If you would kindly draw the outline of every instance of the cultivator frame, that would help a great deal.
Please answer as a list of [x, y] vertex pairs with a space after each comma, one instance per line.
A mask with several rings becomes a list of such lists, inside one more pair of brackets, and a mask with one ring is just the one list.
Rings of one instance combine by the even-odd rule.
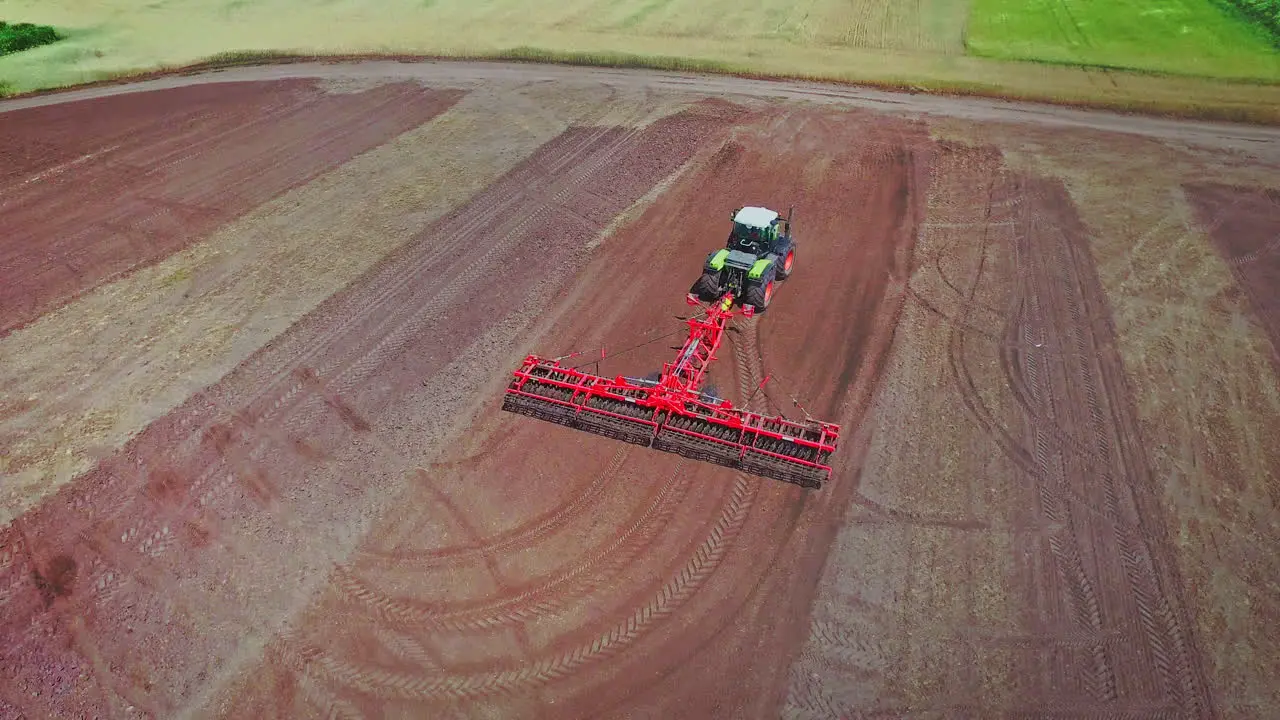
[[[647, 447], [740, 470], [747, 473], [817, 489], [830, 478], [832, 470], [827, 462], [838, 444], [840, 425], [813, 420], [795, 421], [779, 416], [766, 416], [735, 407], [729, 402], [706, 394], [700, 389], [708, 367], [721, 343], [729, 320], [736, 315], [732, 293], [707, 306], [691, 294], [685, 296], [689, 305], [705, 307], [705, 314], [688, 319], [689, 335], [674, 361], [666, 363], [657, 381], [618, 376], [611, 379], [561, 365], [559, 360], [527, 355], [506, 389], [501, 409]], [[745, 317], [752, 317], [755, 308], [747, 304], [740, 310]]]

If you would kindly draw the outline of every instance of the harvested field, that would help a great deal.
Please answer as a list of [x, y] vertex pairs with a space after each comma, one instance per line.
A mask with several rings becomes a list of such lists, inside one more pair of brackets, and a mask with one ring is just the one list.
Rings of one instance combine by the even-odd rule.
[[[1262, 439], [1280, 426], [1267, 257], [1279, 218], [1269, 162], [1095, 131], [1044, 131], [680, 91], [526, 82], [398, 84], [376, 76], [341, 83], [283, 85], [319, 104], [395, 95], [432, 105], [337, 160], [267, 194], [242, 167], [291, 166], [278, 149], [325, 132], [284, 122], [254, 126], [275, 142], [235, 157], [189, 160], [218, 224], [175, 226], [166, 248], [58, 304], [0, 339], [0, 431], [6, 487], [0, 557], [0, 717], [295, 717], [837, 718], [869, 716], [1260, 717], [1280, 709], [1266, 678], [1280, 637], [1272, 626], [1280, 467]], [[599, 373], [639, 376], [658, 369], [682, 338], [683, 297], [707, 252], [723, 244], [728, 211], [746, 203], [796, 209], [797, 265], [766, 314], [735, 321], [708, 379], [731, 400], [761, 413], [810, 414], [845, 426], [832, 482], [815, 492], [497, 411], [509, 372], [527, 351], [550, 356], [608, 348]], [[124, 100], [97, 117], [98, 137], [139, 138], [162, 123]], [[26, 164], [10, 183], [54, 169], [110, 140], [86, 140], [72, 149], [0, 150]], [[196, 109], [224, 90], [244, 99], [266, 96], [247, 84], [222, 83], [190, 95]], [[64, 190], [112, 171], [88, 162], [56, 177]], [[171, 116], [199, 115], [163, 90], [151, 96]], [[1170, 241], [1149, 232], [1163, 221], [1187, 231]], [[1204, 367], [1203, 347], [1221, 353], [1215, 369]], [[77, 103], [49, 105], [74, 118]]]
[[362, 272], [494, 180], [540, 145], [575, 123], [613, 122], [664, 113], [670, 104], [639, 93], [616, 93], [603, 89], [554, 93], [536, 87], [498, 93], [474, 90], [436, 121], [425, 124], [220, 228], [205, 240], [78, 298], [74, 311], [55, 311], [0, 340], [0, 444], [5, 447], [6, 494], [0, 498], [0, 524], [78, 475], [201, 388], [217, 380]]
[[[104, 119], [84, 129], [60, 105], [5, 114], [3, 125], [17, 129], [10, 141], [21, 156], [0, 187], [0, 208], [6, 215], [6, 233], [0, 245], [0, 309], [0, 337], [106, 280], [165, 257], [231, 219], [437, 115], [458, 99], [458, 92], [430, 93], [415, 85], [389, 85], [353, 94], [326, 94], [304, 81], [286, 81], [229, 88], [229, 104], [209, 102], [221, 94], [218, 84], [180, 93], [191, 97], [163, 100], [153, 109], [149, 95], [92, 100], [85, 112]], [[79, 145], [72, 158], [32, 173], [40, 147], [60, 148], [68, 144]], [[54, 157], [69, 154], [61, 148]]]

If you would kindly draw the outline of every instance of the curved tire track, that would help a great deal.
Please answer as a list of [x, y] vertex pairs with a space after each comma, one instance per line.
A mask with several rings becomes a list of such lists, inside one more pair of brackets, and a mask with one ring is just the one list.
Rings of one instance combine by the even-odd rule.
[[530, 546], [566, 528], [599, 500], [605, 497], [605, 491], [614, 485], [634, 446], [628, 444], [618, 448], [610, 458], [604, 469], [582, 490], [574, 491], [572, 499], [567, 503], [526, 524], [486, 539], [485, 543], [418, 551], [389, 551], [361, 549], [358, 553], [359, 563], [369, 562], [381, 568], [402, 570], [410, 567], [425, 568], [440, 564], [474, 559], [479, 556], [502, 553]]
[[[637, 640], [641, 635], [673, 613], [691, 597], [719, 565], [742, 529], [758, 491], [758, 483], [737, 472], [731, 493], [717, 520], [680, 572], [670, 579], [649, 600], [592, 642], [582, 644], [566, 653], [534, 662], [518, 670], [460, 675], [442, 675], [398, 672], [362, 666], [334, 657], [318, 647], [307, 645], [301, 650], [292, 649], [296, 641], [282, 640], [276, 647], [279, 655], [289, 668], [299, 673], [314, 673], [343, 688], [384, 700], [462, 699], [532, 688], [565, 677], [589, 663], [608, 657]], [[758, 383], [761, 372], [758, 361], [758, 326], [752, 318], [732, 344], [737, 367], [738, 391], [745, 399]], [[759, 400], [749, 405], [758, 409]]]
[[513, 625], [560, 612], [577, 600], [597, 590], [627, 567], [669, 523], [692, 484], [689, 478], [680, 476], [686, 469], [682, 462], [663, 485], [653, 501], [638, 514], [611, 544], [593, 553], [592, 557], [527, 589], [518, 589], [517, 594], [497, 598], [485, 603], [460, 607], [434, 607], [413, 601], [391, 597], [373, 587], [349, 568], [338, 568], [335, 584], [344, 597], [382, 621], [405, 627], [450, 632], [485, 631], [506, 625]]

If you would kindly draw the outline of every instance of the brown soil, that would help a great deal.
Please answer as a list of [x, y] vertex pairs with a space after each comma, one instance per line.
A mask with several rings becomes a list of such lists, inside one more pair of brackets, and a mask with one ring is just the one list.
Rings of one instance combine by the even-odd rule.
[[[431, 222], [222, 378], [156, 421], [119, 451], [0, 531], [0, 717], [760, 717], [966, 716], [1215, 717], [1232, 698], [1221, 678], [1277, 645], [1265, 624], [1231, 657], [1208, 655], [1193, 582], [1159, 487], [1149, 419], [1136, 404], [1134, 365], [1111, 308], [1122, 298], [1097, 263], [1097, 233], [1058, 176], [1013, 165], [999, 149], [931, 140], [926, 124], [866, 112], [715, 99], [684, 106], [648, 89], [641, 101], [610, 105], [605, 99], [457, 209]], [[600, 355], [600, 373], [642, 375], [659, 368], [682, 338], [683, 297], [707, 252], [723, 245], [729, 210], [745, 203], [796, 209], [797, 267], [766, 314], [735, 322], [709, 380], [731, 399], [758, 411], [813, 415], [845, 425], [833, 482], [814, 492], [500, 412], [501, 388], [524, 353]], [[1248, 206], [1260, 223], [1240, 225], [1224, 255], [1264, 274], [1268, 237], [1244, 232], [1275, 221], [1274, 208], [1224, 186], [1190, 188], [1216, 228]], [[1261, 603], [1275, 541], [1263, 531], [1256, 556], [1226, 558]], [[1264, 326], [1271, 297], [1261, 275], [1237, 275]], [[55, 167], [27, 160], [24, 179]], [[96, 145], [49, 156], [65, 164]], [[1194, 433], [1179, 429], [1169, 442], [1194, 444]], [[333, 97], [408, 91], [386, 86]], [[132, 132], [103, 120], [103, 134]], [[1272, 711], [1261, 694], [1248, 707]]]
[[1187, 186], [1187, 193], [1200, 219], [1231, 269], [1253, 308], [1257, 322], [1264, 328], [1271, 339], [1278, 370], [1280, 370], [1280, 191], [1272, 189], [1254, 189], [1202, 183]]
[[491, 184], [537, 148], [575, 122], [614, 122], [642, 110], [644, 117], [661, 117], [680, 105], [679, 97], [652, 98], [640, 93], [610, 93], [606, 87], [569, 91], [544, 85], [515, 89], [475, 89], [445, 113], [226, 224], [201, 242], [98, 288], [0, 340], [0, 469], [7, 474], [0, 500], [0, 526], [85, 471], [198, 390], [213, 383], [396, 248]]
[[[503, 716], [533, 714], [539, 704], [554, 705], [554, 716], [765, 717], [782, 692], [821, 558], [856, 479], [857, 442], [842, 454], [835, 490], [820, 495], [512, 416], [491, 415], [469, 430], [481, 438], [477, 456], [455, 471], [426, 474], [378, 527], [290, 634], [271, 647], [268, 663], [236, 690], [228, 715], [305, 711], [310, 702], [392, 714], [474, 712]], [[601, 345], [619, 351], [602, 362], [601, 373], [644, 374], [666, 360], [678, 338], [660, 339], [628, 353], [626, 348], [681, 328], [674, 316], [706, 253], [723, 240], [724, 215], [706, 211], [752, 198], [778, 206], [793, 202], [803, 223], [798, 282], [785, 284], [767, 315], [737, 325], [712, 382], [741, 403], [775, 366], [788, 380], [748, 405], [794, 412], [783, 389], [802, 394], [810, 410], [857, 427], [888, 345], [902, 287], [889, 288], [888, 277], [905, 272], [920, 211], [920, 185], [927, 158], [924, 128], [796, 111], [746, 124], [608, 243], [558, 309], [561, 319], [539, 337], [537, 349], [554, 355]], [[805, 305], [830, 309], [831, 331], [786, 322]], [[846, 204], [863, 208], [862, 223], [847, 225]], [[851, 308], [864, 322], [837, 322]], [[631, 268], [626, 284], [614, 281], [623, 267]]]
[[1025, 557], [1020, 564], [1034, 627], [1057, 643], [1056, 654], [1034, 647], [1017, 656], [1031, 676], [1015, 685], [1015, 692], [1049, 705], [1106, 708], [1114, 714], [1128, 708], [1175, 711], [1189, 717], [1207, 717], [1212, 711], [1201, 661], [1183, 603], [1161, 507], [1118, 354], [1110, 311], [1086, 241], [1087, 235], [1061, 183], [1019, 177], [1022, 211], [1015, 215], [1012, 314], [1004, 329], [1000, 355], [1009, 389], [1019, 409], [1020, 422], [1007, 430], [991, 427], [1003, 452], [1014, 454], [1027, 478], [1024, 507], [1035, 510], [1023, 519], [1039, 556]]
[[[1270, 440], [1280, 428], [1280, 382], [1275, 381], [1274, 347], [1235, 274], [1208, 233], [1218, 227], [1195, 210], [1194, 188], [1210, 184], [1241, 189], [1232, 199], [1252, 197], [1275, 183], [1275, 168], [1122, 136], [1086, 132], [1067, 137], [1041, 128], [985, 125], [956, 130], [959, 136], [1000, 143], [1012, 165], [1029, 173], [1063, 178], [1089, 232], [1088, 242], [1115, 321], [1116, 341], [1183, 580], [1185, 603], [1194, 621], [1217, 717], [1244, 720], [1276, 714], [1280, 691], [1272, 680], [1280, 671], [1280, 635], [1273, 632], [1278, 590], [1266, 559], [1277, 554], [1263, 549], [1280, 547], [1280, 449]], [[1224, 207], [1221, 219], [1230, 221], [1230, 210]]]
[[850, 717], [879, 712], [893, 717], [922, 707], [979, 715], [1010, 711], [1031, 716], [1060, 713], [1116, 717], [1173, 712], [1189, 717], [1208, 717], [1212, 710], [1151, 476], [1115, 346], [1114, 331], [1081, 226], [1062, 184], [1007, 172], [997, 150], [944, 145], [931, 189], [929, 219], [908, 286], [909, 300], [884, 394], [853, 524], [838, 539], [821, 582], [809, 639], [793, 672], [785, 706], [788, 718]]
[[[21, 668], [14, 683], [24, 708], [111, 709], [124, 702], [165, 717], [197, 699], [211, 680], [234, 669], [245, 651], [271, 635], [338, 557], [426, 458], [418, 446], [434, 442], [474, 400], [459, 389], [460, 374], [450, 365], [490, 342], [494, 326], [517, 320], [525, 307], [536, 309], [544, 285], [560, 282], [598, 231], [680, 164], [738, 111], [714, 104], [637, 129], [625, 126], [575, 127], [561, 135], [461, 209], [424, 229], [415, 239], [218, 383], [154, 424], [116, 456], [3, 531], [4, 649], [6, 666]], [[379, 424], [389, 403], [418, 393], [413, 426]], [[485, 366], [499, 373], [504, 353], [490, 350]], [[51, 582], [52, 569], [70, 563], [78, 569]], [[87, 651], [72, 647], [73, 619], [87, 629], [76, 636]]]
[[427, 91], [412, 83], [385, 85], [359, 93], [327, 94], [311, 80], [285, 80], [272, 83], [234, 83], [96, 99], [80, 104], [32, 108], [5, 113], [0, 156], [13, 159], [0, 176], [0, 209], [6, 219], [0, 254], [0, 338], [100, 283], [170, 255], [238, 216], [448, 109], [462, 94], [457, 91]]

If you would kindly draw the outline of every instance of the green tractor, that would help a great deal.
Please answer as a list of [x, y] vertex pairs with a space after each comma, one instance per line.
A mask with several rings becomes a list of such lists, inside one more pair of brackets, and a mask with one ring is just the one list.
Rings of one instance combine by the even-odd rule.
[[702, 274], [689, 292], [705, 302], [713, 302], [731, 291], [738, 304], [752, 306], [756, 313], [767, 309], [772, 299], [775, 281], [785, 280], [792, 272], [795, 253], [795, 243], [792, 236], [792, 208], [784, 219], [775, 211], [762, 207], [745, 206], [731, 212], [733, 226], [725, 247], [708, 255]]

